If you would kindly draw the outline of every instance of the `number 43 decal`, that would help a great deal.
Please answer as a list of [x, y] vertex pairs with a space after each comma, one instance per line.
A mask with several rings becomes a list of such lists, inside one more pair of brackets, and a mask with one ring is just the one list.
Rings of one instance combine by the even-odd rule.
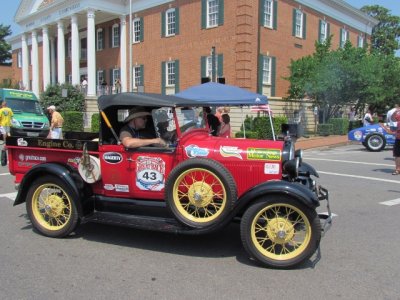
[[148, 181], [152, 181], [157, 180], [157, 173], [155, 172], [145, 172], [142, 174], [142, 178]]

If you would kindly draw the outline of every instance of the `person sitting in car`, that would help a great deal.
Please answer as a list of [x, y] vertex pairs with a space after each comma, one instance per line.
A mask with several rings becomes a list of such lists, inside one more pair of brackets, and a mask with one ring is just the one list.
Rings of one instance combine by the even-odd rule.
[[143, 107], [135, 107], [129, 111], [129, 115], [124, 121], [125, 125], [121, 129], [119, 137], [123, 145], [128, 148], [134, 148], [153, 145], [163, 147], [167, 146], [166, 142], [160, 138], [148, 138], [148, 134], [145, 130], [148, 116], [152, 115]]

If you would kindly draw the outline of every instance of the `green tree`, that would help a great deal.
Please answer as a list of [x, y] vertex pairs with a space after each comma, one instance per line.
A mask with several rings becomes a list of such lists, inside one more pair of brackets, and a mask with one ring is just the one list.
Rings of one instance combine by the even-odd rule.
[[370, 6], [364, 6], [360, 9], [368, 15], [378, 20], [380, 22], [373, 29], [371, 37], [371, 45], [372, 51], [377, 51], [383, 54], [389, 55], [392, 54], [392, 55], [400, 48], [399, 44], [400, 30], [400, 17], [396, 16], [390, 14], [390, 10], [378, 5], [374, 5]]
[[10, 28], [10, 25], [6, 26], [2, 24], [0, 24], [0, 65], [9, 64], [8, 62], [11, 58], [11, 45], [6, 42], [5, 39], [8, 36], [12, 34], [12, 32]]
[[[85, 103], [85, 97], [83, 93], [76, 87], [68, 83], [65, 83], [61, 85], [56, 85], [48, 86], [46, 90], [42, 93], [40, 97], [41, 101], [43, 107], [46, 108], [51, 105], [55, 105], [58, 111], [62, 112], [67, 111], [75, 111], [80, 112], [84, 111]], [[62, 97], [62, 92], [64, 89], [67, 93], [67, 97]]]

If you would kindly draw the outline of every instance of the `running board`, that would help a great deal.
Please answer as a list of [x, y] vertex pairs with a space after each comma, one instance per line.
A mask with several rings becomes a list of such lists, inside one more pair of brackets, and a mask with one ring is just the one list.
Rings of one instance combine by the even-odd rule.
[[202, 234], [212, 231], [210, 230], [191, 228], [186, 226], [179, 223], [173, 218], [168, 218], [138, 215], [125, 214], [112, 212], [108, 212], [96, 211], [92, 215], [85, 218], [84, 222], [94, 222], [98, 223], [115, 225], [139, 229], [173, 233], [180, 234]]

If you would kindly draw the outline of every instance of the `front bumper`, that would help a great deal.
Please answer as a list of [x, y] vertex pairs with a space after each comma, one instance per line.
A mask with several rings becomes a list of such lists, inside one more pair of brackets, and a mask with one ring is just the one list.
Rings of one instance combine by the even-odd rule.
[[321, 221], [321, 226], [323, 236], [330, 228], [332, 224], [332, 213], [330, 208], [329, 197], [329, 193], [327, 189], [321, 186], [317, 186], [316, 190], [319, 201], [321, 201], [326, 200], [327, 202], [327, 212], [321, 213], [318, 214], [319, 217]]
[[23, 128], [18, 128], [12, 127], [11, 126], [10, 131], [11, 136], [31, 137], [47, 137], [49, 131], [48, 127], [47, 129]]

